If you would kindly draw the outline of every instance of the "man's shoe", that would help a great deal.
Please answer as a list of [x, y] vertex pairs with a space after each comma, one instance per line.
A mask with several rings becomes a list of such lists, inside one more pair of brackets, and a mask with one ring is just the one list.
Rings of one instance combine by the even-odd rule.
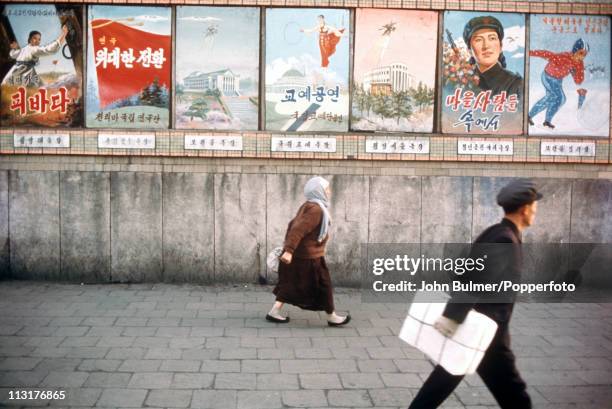
[[548, 128], [554, 129], [555, 127], [556, 126], [552, 124], [552, 123], [548, 121], [544, 121], [543, 124], [543, 126], [550, 127]]
[[351, 318], [350, 314], [348, 314], [343, 321], [338, 323], [334, 323], [329, 321], [327, 322], [329, 326], [335, 327], [338, 326], [342, 326], [347, 324], [350, 322]]
[[272, 316], [269, 314], [267, 314], [265, 318], [267, 321], [277, 323], [288, 323], [290, 320], [290, 318], [288, 317], [283, 318], [285, 319], [280, 319]]
[[531, 117], [528, 117], [528, 120], [529, 124], [533, 126], [534, 124], [535, 126], [534, 122]]

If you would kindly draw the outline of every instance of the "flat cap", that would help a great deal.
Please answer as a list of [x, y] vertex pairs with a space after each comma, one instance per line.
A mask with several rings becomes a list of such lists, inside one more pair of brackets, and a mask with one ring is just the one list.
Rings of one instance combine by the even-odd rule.
[[529, 204], [542, 198], [542, 194], [538, 192], [534, 182], [529, 179], [515, 179], [502, 188], [497, 196], [497, 203], [503, 207], [511, 207], [515, 206], [519, 207], [526, 204]]
[[478, 30], [485, 28], [489, 28], [494, 30], [497, 32], [500, 42], [504, 37], [504, 30], [502, 25], [500, 21], [496, 18], [492, 16], [480, 16], [470, 19], [464, 28], [463, 37], [467, 47], [470, 48], [470, 41], [473, 34]]

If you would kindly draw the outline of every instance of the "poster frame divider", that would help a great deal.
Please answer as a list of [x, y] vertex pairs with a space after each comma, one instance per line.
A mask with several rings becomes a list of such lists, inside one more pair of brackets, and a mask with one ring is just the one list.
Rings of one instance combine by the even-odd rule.
[[[352, 132], [352, 116], [354, 80], [355, 48], [356, 42], [356, 17], [357, 7], [348, 8], [349, 14], [349, 25], [350, 29], [349, 40], [349, 67], [347, 88], [348, 95], [347, 132]], [[343, 142], [343, 152], [346, 152]]]

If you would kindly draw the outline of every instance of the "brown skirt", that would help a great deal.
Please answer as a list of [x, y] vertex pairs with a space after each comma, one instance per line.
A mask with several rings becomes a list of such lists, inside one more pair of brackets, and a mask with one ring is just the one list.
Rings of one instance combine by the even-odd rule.
[[290, 264], [279, 262], [278, 283], [272, 292], [276, 295], [276, 300], [293, 305], [306, 310], [319, 311], [324, 311], [331, 314], [334, 310], [333, 289], [330, 274], [325, 261], [323, 257], [312, 259], [304, 259], [294, 258]]

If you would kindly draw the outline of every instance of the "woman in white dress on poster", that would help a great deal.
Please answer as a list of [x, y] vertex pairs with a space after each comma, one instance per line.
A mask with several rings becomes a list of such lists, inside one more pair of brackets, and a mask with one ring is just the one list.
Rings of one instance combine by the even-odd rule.
[[16, 42], [11, 42], [10, 47], [9, 56], [17, 62], [13, 65], [2, 81], [2, 85], [8, 85], [32, 87], [39, 87], [43, 85], [34, 67], [39, 63], [39, 57], [56, 53], [64, 42], [68, 31], [67, 26], [62, 26], [62, 31], [60, 35], [56, 40], [45, 46], [41, 46], [41, 33], [37, 31], [30, 31], [28, 38], [28, 45], [21, 49]]

